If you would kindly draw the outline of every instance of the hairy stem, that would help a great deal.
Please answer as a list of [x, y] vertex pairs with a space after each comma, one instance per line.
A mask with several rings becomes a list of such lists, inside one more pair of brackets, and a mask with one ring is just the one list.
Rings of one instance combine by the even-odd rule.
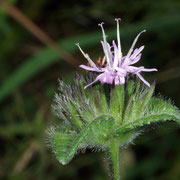
[[110, 148], [109, 146], [109, 152], [108, 154], [110, 158], [109, 164], [111, 176], [113, 180], [120, 180], [120, 176], [119, 163], [119, 148], [116, 144], [112, 144]]

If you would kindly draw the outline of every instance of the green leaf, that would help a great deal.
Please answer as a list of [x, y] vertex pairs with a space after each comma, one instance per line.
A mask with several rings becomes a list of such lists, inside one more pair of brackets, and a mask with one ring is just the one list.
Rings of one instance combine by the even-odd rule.
[[85, 143], [91, 146], [92, 147], [99, 147], [103, 148], [107, 147], [110, 142], [111, 144], [111, 140], [110, 140], [112, 129], [113, 129], [115, 124], [114, 123], [114, 118], [108, 115], [105, 115], [98, 118], [98, 121], [96, 121], [89, 132], [87, 137]]
[[141, 99], [142, 102], [139, 108], [140, 108], [137, 114], [137, 116], [138, 118], [141, 114], [143, 110], [144, 112], [144, 110], [146, 106], [149, 102], [154, 92], [155, 86], [155, 81], [148, 90], [148, 92], [144, 94], [144, 98], [143, 96], [144, 99], [143, 100]]
[[134, 91], [135, 87], [134, 84], [135, 86], [135, 82], [132, 80], [128, 80], [128, 82], [126, 90], [127, 92], [126, 93], [127, 99], [131, 99], [130, 98]]
[[175, 117], [177, 120], [180, 119], [180, 112], [178, 108], [176, 106], [172, 105], [173, 104], [169, 101], [165, 101], [162, 99], [156, 98], [155, 97], [151, 98], [151, 99], [148, 106], [148, 111], [151, 111], [151, 114], [165, 114], [163, 113], [167, 114], [175, 116]]
[[80, 117], [77, 116], [78, 112], [77, 108], [76, 107], [77, 105], [72, 101], [71, 101], [67, 103], [67, 107], [68, 106], [72, 117], [71, 118], [74, 125], [77, 129], [81, 129], [83, 126], [83, 124]]
[[[106, 135], [104, 130], [108, 128], [105, 127], [104, 129], [104, 124], [108, 124], [103, 122], [111, 122], [110, 126], [111, 124], [112, 126], [112, 121], [113, 119], [109, 116], [101, 116], [96, 118], [88, 125], [87, 125], [82, 132], [78, 134], [76, 133], [71, 134], [69, 133], [64, 133], [60, 132], [57, 130], [53, 131], [50, 135], [50, 143], [55, 154], [60, 163], [64, 164], [62, 165], [69, 163], [74, 156], [78, 149], [82, 148], [86, 148], [88, 146], [87, 142], [89, 141], [85, 140], [85, 139], [88, 135], [90, 139], [94, 138], [92, 136], [94, 131], [98, 131], [98, 134], [97, 132], [96, 136], [99, 141], [99, 137]], [[101, 130], [99, 130], [99, 127], [101, 127]]]
[[123, 123], [125, 123], [129, 122], [129, 117], [130, 117], [129, 115], [132, 110], [132, 108], [134, 104], [134, 99], [136, 95], [134, 92], [136, 88], [135, 83], [134, 81], [130, 80], [127, 82], [126, 92], [126, 96], [125, 101], [126, 101], [125, 104], [126, 102], [126, 107], [124, 111], [123, 118]]
[[96, 92], [98, 97], [96, 105], [98, 109], [99, 107], [101, 112], [101, 113], [105, 113], [108, 112], [109, 107], [108, 104], [106, 96], [104, 92], [104, 88], [103, 90], [104, 87], [100, 84], [101, 85], [97, 85], [96, 88], [97, 91]]
[[142, 98], [141, 99], [142, 95], [140, 92], [144, 92], [141, 89], [140, 83], [141, 84], [139, 79], [137, 79], [135, 83], [135, 88], [133, 94], [132, 93], [129, 99], [129, 101], [125, 110], [123, 122], [124, 124], [132, 121], [134, 116], [137, 116], [137, 112], [139, 112], [140, 108], [140, 106]]
[[50, 142], [51, 140], [51, 144], [53, 151], [55, 154], [60, 163], [63, 164], [63, 165], [68, 163], [73, 157], [75, 153], [78, 148], [78, 146], [80, 142], [83, 138], [83, 136], [81, 136], [81, 138], [76, 134], [66, 134], [56, 131], [52, 136]]
[[113, 133], [115, 135], [128, 132], [129, 131], [134, 130], [143, 126], [162, 121], [171, 120], [175, 121], [178, 123], [180, 123], [180, 113], [178, 109], [169, 103], [166, 102], [162, 100], [156, 98], [152, 98], [149, 103], [149, 108], [144, 116], [140, 118], [133, 120], [133, 122], [128, 123], [115, 130]]
[[135, 119], [139, 118], [144, 114], [146, 106], [147, 106], [153, 94], [155, 87], [155, 83], [152, 84], [150, 88], [145, 87], [144, 91], [140, 90], [140, 93], [138, 92], [140, 87], [139, 86], [140, 83], [137, 82], [137, 88], [136, 86], [132, 93], [132, 94], [129, 99], [126, 109], [125, 113], [124, 114], [124, 121], [123, 119], [124, 124], [132, 122]]
[[124, 107], [124, 100], [125, 96], [124, 85], [121, 85], [117, 86], [113, 88], [112, 87], [111, 93], [110, 104], [111, 112], [114, 116], [115, 118], [116, 116], [116, 123], [120, 125], [122, 122], [123, 113]]

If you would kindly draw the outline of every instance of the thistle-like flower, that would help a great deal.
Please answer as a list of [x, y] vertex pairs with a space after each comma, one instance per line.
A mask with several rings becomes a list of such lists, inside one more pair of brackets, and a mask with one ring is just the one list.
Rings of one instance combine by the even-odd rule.
[[[146, 85], [150, 87], [150, 84], [144, 79], [140, 73], [141, 72], [145, 72], [158, 71], [155, 68], [151, 69], [144, 68], [143, 66], [138, 67], [132, 66], [136, 63], [141, 59], [141, 53], [145, 46], [141, 46], [141, 47], [134, 50], [135, 45], [139, 37], [145, 30], [141, 31], [136, 37], [133, 43], [126, 56], [122, 56], [120, 37], [119, 22], [120, 19], [116, 19], [117, 23], [117, 46], [115, 42], [116, 41], [112, 41], [112, 48], [110, 45], [107, 41], [105, 32], [103, 27], [103, 23], [99, 24], [101, 26], [103, 37], [102, 45], [107, 63], [107, 66], [103, 68], [99, 67], [96, 66], [96, 65], [91, 59], [88, 54], [84, 53], [84, 52], [78, 44], [77, 45], [84, 56], [88, 61], [90, 65], [90, 67], [85, 65], [80, 65], [80, 67], [86, 70], [100, 73], [93, 82], [92, 82], [84, 87], [86, 88], [93, 84], [97, 81], [100, 81], [103, 85], [104, 83], [109, 84], [113, 84], [116, 86], [120, 84], [125, 84], [125, 78], [129, 73], [137, 75]], [[113, 46], [113, 51], [112, 49]]]
[[[117, 19], [117, 37], [118, 47], [113, 40], [113, 44], [114, 52], [111, 51], [111, 46], [107, 43], [105, 34], [102, 23], [101, 26], [104, 40], [102, 43], [105, 55], [106, 63], [106, 67], [97, 67], [95, 63], [90, 59], [88, 55], [83, 52], [79, 45], [78, 46], [85, 57], [88, 61], [91, 67], [83, 65], [79, 66], [89, 71], [94, 71], [101, 74], [96, 77], [93, 73], [87, 78], [78, 75], [75, 77], [73, 85], [68, 85], [61, 80], [59, 83], [59, 92], [55, 96], [55, 102], [53, 106], [54, 110], [60, 119], [62, 124], [51, 127], [49, 133], [49, 142], [53, 151], [60, 163], [65, 164], [69, 163], [78, 151], [82, 149], [89, 148], [105, 151], [110, 158], [111, 173], [114, 180], [120, 180], [119, 163], [119, 149], [130, 144], [137, 136], [143, 132], [144, 126], [161, 121], [171, 120], [180, 123], [180, 113], [178, 109], [170, 103], [153, 96], [155, 85], [154, 83], [150, 86], [148, 82], [140, 75], [140, 72], [156, 71], [156, 69], [146, 69], [143, 67], [135, 67], [132, 65], [140, 60], [142, 51], [144, 46], [134, 50], [135, 43], [137, 42], [138, 38], [143, 31], [138, 34], [133, 43], [127, 55], [123, 57], [121, 50], [119, 31], [119, 19]], [[85, 88], [97, 81], [99, 81], [103, 84], [97, 84], [86, 89]], [[141, 83], [140, 79], [144, 82], [147, 86]], [[128, 74], [132, 74], [132, 76], [128, 76]]]

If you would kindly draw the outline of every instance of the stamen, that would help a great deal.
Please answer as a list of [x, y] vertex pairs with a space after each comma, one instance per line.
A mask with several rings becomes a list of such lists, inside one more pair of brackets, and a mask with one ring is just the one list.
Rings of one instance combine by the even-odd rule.
[[89, 63], [91, 67], [97, 68], [95, 64], [94, 65], [94, 61], [93, 63], [92, 61], [89, 57], [89, 55], [84, 52], [81, 48], [79, 44], [80, 43], [76, 43], [77, 46], [81, 52], [87, 60]]
[[119, 61], [119, 65], [121, 62], [122, 55], [121, 48], [120, 35], [119, 22], [120, 21], [122, 20], [120, 18], [116, 18], [115, 20], [117, 23], [117, 35], [118, 47]]
[[142, 33], [146, 32], [146, 30], [144, 30], [140, 32], [136, 37], [132, 44], [131, 48], [130, 48], [126, 57], [124, 61], [124, 62], [127, 61], [127, 60], [130, 56], [132, 52], [139, 37]]
[[99, 24], [98, 24], [101, 28], [102, 29], [103, 37], [104, 44], [105, 48], [105, 54], [107, 61], [107, 62], [110, 67], [112, 67], [112, 63], [110, 54], [107, 43], [106, 37], [107, 37], [104, 30], [103, 26], [104, 22], [103, 22]]

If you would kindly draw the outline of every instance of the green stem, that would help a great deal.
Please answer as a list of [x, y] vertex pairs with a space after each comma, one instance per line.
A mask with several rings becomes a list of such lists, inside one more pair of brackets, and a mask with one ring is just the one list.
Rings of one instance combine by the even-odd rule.
[[110, 148], [109, 146], [110, 165], [110, 168], [111, 174], [113, 178], [113, 180], [120, 180], [120, 176], [119, 163], [119, 148], [116, 144], [112, 144]]

